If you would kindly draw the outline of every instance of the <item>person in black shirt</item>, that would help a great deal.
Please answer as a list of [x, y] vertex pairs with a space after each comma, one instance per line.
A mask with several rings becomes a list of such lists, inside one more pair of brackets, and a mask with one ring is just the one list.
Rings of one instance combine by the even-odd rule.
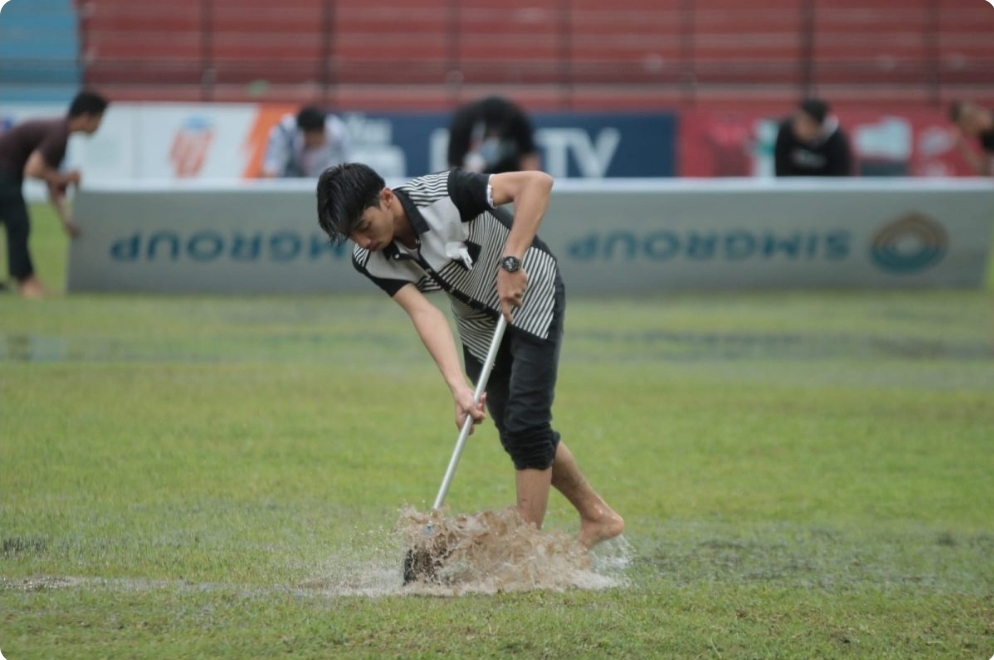
[[[954, 139], [959, 150], [974, 171], [980, 175], [991, 175], [994, 171], [994, 111], [982, 107], [974, 103], [958, 101], [951, 106], [950, 113], [950, 119], [954, 125]], [[977, 154], [968, 142], [977, 139], [985, 152], [983, 156]]]
[[775, 146], [775, 176], [850, 176], [852, 172], [852, 158], [848, 139], [834, 116], [828, 114], [828, 104], [818, 99], [808, 99], [801, 103], [794, 115], [781, 122]]
[[74, 98], [65, 117], [48, 120], [28, 120], [0, 135], [0, 220], [6, 231], [9, 274], [17, 283], [20, 293], [26, 297], [42, 297], [45, 292], [35, 273], [28, 246], [30, 221], [22, 190], [23, 180], [29, 177], [44, 181], [47, 185], [50, 199], [58, 214], [67, 233], [75, 237], [79, 232], [64, 201], [68, 185], [79, 185], [80, 173], [76, 170], [62, 172], [58, 169], [65, 156], [69, 137], [73, 133], [93, 134], [99, 127], [108, 104], [107, 100], [93, 92], [83, 91]]
[[461, 107], [454, 114], [451, 122], [448, 149], [448, 163], [450, 168], [460, 168], [479, 173], [495, 173], [540, 169], [540, 161], [534, 141], [532, 124], [523, 111], [514, 103], [499, 97], [489, 97]]

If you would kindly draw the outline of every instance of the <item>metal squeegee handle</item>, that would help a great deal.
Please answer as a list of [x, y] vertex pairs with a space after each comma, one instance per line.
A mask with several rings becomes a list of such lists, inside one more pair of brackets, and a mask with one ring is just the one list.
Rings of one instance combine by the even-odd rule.
[[[433, 509], [439, 509], [443, 504], [465, 445], [473, 425], [473, 419], [471, 415], [467, 415], [461, 430], [433, 506]], [[501, 313], [474, 393], [474, 403], [479, 404], [488, 382], [507, 324], [506, 318]]]

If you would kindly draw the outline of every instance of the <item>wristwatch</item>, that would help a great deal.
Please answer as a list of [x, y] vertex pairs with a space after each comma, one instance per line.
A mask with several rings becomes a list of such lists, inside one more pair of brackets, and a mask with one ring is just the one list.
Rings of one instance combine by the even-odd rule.
[[503, 256], [500, 261], [500, 267], [504, 270], [510, 273], [517, 272], [521, 267], [521, 260], [514, 256]]

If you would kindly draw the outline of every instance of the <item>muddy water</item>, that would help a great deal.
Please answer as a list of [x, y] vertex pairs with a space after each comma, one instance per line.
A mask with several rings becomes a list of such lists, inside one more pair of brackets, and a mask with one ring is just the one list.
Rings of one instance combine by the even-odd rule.
[[[602, 557], [588, 552], [569, 535], [556, 531], [541, 531], [523, 520], [515, 508], [452, 516], [438, 511], [427, 513], [404, 509], [396, 527], [407, 548], [430, 555], [433, 560], [431, 570], [417, 581], [404, 587], [410, 592], [432, 594], [489, 593], [535, 590], [562, 590], [570, 588], [598, 589], [620, 585], [626, 549]], [[612, 545], [620, 547], [624, 542], [616, 540]]]
[[[456, 596], [464, 594], [489, 594], [535, 590], [602, 589], [627, 585], [625, 571], [633, 554], [623, 537], [609, 541], [588, 552], [565, 532], [541, 531], [523, 521], [515, 508], [454, 515], [445, 510], [426, 513], [407, 507], [401, 511], [393, 530], [358, 534], [349, 548], [339, 550], [319, 568], [316, 577], [297, 586], [313, 593], [375, 597], [403, 595]], [[404, 585], [402, 566], [405, 554], [411, 550], [431, 555], [433, 568], [429, 577]]]

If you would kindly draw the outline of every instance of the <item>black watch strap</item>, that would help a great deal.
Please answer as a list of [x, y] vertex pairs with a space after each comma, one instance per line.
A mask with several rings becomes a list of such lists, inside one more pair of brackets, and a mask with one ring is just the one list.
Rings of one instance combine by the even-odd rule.
[[521, 261], [517, 257], [511, 256], [505, 256], [501, 258], [500, 263], [501, 268], [510, 273], [518, 271], [521, 267]]

